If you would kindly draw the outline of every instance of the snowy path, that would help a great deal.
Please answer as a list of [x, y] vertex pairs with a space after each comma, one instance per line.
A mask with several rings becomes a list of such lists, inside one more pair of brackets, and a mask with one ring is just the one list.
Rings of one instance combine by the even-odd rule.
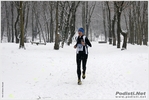
[[146, 46], [128, 45], [128, 50], [122, 51], [110, 45], [106, 44], [100, 44], [93, 42], [93, 47], [89, 49], [89, 56], [87, 64], [87, 68], [86, 79], [81, 81], [83, 84], [81, 86], [77, 85], [76, 65], [75, 54], [77, 52], [73, 49], [73, 45], [69, 46], [64, 45], [66, 46], [62, 49], [61, 47], [59, 51], [53, 50], [53, 44], [42, 45], [36, 46], [38, 45], [25, 44], [26, 50], [21, 49], [20, 51], [18, 48], [19, 46], [16, 44], [10, 44], [6, 43], [0, 44], [0, 52], [1, 80], [1, 85], [3, 81], [4, 94], [3, 95], [5, 99], [19, 99], [23, 98], [30, 99], [36, 99], [40, 97], [43, 99], [60, 99], [58, 98], [65, 99], [115, 99], [115, 93], [118, 91], [127, 92], [139, 91], [148, 92], [148, 47]]

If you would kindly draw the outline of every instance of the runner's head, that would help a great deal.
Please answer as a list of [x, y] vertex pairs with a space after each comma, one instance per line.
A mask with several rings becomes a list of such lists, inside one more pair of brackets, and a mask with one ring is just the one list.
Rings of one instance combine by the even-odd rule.
[[84, 29], [83, 28], [79, 28], [78, 31], [79, 36], [85, 35], [84, 34]]

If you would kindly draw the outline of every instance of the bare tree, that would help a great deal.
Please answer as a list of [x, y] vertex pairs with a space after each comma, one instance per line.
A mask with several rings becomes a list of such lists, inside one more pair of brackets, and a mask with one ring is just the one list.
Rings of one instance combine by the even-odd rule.
[[23, 15], [23, 1], [20, 1], [20, 29], [21, 33], [20, 38], [20, 43], [19, 48], [24, 48], [25, 50], [24, 41], [24, 28]]
[[14, 4], [13, 3], [15, 2], [11, 2], [11, 10], [12, 14], [11, 12], [12, 16], [12, 20], [11, 18], [12, 23], [11, 21], [12, 29], [11, 27], [12, 31], [12, 42], [14, 42], [14, 22], [13, 21], [14, 17], [14, 13], [13, 8], [14, 10]]
[[34, 8], [34, 2], [32, 0], [32, 41], [34, 41], [35, 34], [34, 27], [34, 11], [33, 6]]
[[113, 16], [111, 28], [112, 28], [111, 31], [113, 39], [113, 46], [117, 45], [116, 44], [116, 39], [115, 32], [115, 28], [116, 16], [116, 9], [114, 5], [114, 16]]
[[48, 5], [46, 1], [44, 1], [42, 5], [43, 11], [43, 15], [42, 16], [44, 20], [44, 24], [43, 25], [45, 28], [46, 35], [46, 39], [47, 41], [45, 42], [50, 42], [50, 31], [49, 27], [50, 29], [49, 24], [50, 18], [47, 16], [49, 16], [48, 12], [49, 13], [47, 9], [48, 9]]
[[142, 39], [143, 37], [143, 44], [145, 45], [149, 45], [147, 44], [148, 42], [148, 1], [144, 1], [144, 5], [143, 10], [144, 11], [143, 14], [144, 14], [143, 17], [143, 23], [142, 21], [143, 26], [143, 30], [142, 30], [144, 33]]
[[144, 1], [144, 2], [137, 1], [133, 1], [130, 6], [132, 6], [129, 9], [129, 43], [134, 44], [142, 45], [142, 43], [145, 45], [147, 45], [148, 37], [148, 31], [147, 33], [148, 28], [146, 28], [148, 25], [148, 20], [147, 13], [148, 15], [147, 11], [148, 13], [147, 7], [148, 9], [148, 3]]
[[72, 37], [74, 36], [75, 32], [75, 26], [76, 16], [76, 12], [77, 8], [79, 5], [80, 1], [76, 2], [74, 1], [72, 5], [72, 15], [70, 25], [70, 36], [69, 36], [67, 44], [70, 45], [71, 42], [72, 44]]
[[11, 40], [10, 27], [10, 20], [9, 15], [10, 17], [9, 9], [9, 5], [6, 4], [10, 2], [5, 2], [5, 6], [6, 14], [7, 26], [7, 39], [9, 43]]
[[61, 34], [60, 39], [61, 37], [60, 41], [61, 39], [62, 41], [62, 37], [64, 37], [64, 32], [65, 24], [65, 19], [64, 21], [65, 17], [66, 10], [65, 12], [66, 8], [66, 5], [67, 1], [64, 2], [62, 1], [58, 3], [60, 3], [60, 10], [61, 8], [60, 17], [60, 21], [59, 25], [60, 25], [59, 33]]
[[54, 16], [53, 12], [54, 13], [53, 9], [54, 11], [54, 2], [52, 1], [48, 3], [50, 4], [50, 6], [49, 11], [50, 9], [50, 43], [53, 42], [54, 39], [53, 38], [54, 34], [53, 36], [54, 32], [54, 21], [53, 14]]
[[[24, 22], [25, 28], [24, 26], [24, 31], [25, 39], [27, 37], [27, 33], [28, 25], [29, 13], [30, 8], [29, 3], [30, 2], [26, 2], [26, 19], [25, 17]], [[25, 12], [25, 9], [24, 10]]]
[[14, 3], [17, 10], [17, 15], [16, 20], [14, 25], [15, 29], [15, 35], [16, 43], [19, 43], [19, 38], [18, 37], [20, 30], [19, 32], [20, 25], [18, 25], [20, 15], [20, 11], [19, 4], [20, 6], [19, 1], [17, 1], [15, 2]]
[[[86, 5], [85, 8], [85, 23], [82, 24], [86, 24], [82, 26], [85, 26], [85, 31], [87, 38], [89, 34], [89, 32], [88, 34], [91, 21], [91, 18], [96, 4], [96, 1], [91, 3], [93, 4], [89, 7], [88, 5], [88, 1], [86, 1], [85, 4]], [[84, 15], [83, 14], [83, 16], [84, 16]]]
[[[122, 34], [124, 38], [123, 45], [122, 49], [126, 49], [125, 45], [126, 47], [127, 45], [126, 46], [127, 43], [127, 32], [123, 32], [121, 29], [121, 23], [120, 25], [122, 11], [126, 8], [127, 8], [127, 7], [130, 3], [126, 1], [114, 1], [114, 6], [116, 7], [117, 19], [117, 48], [120, 48], [120, 34]], [[125, 33], [125, 34], [124, 35], [124, 33]]]
[[116, 1], [115, 3], [114, 1], [115, 8], [116, 6], [117, 18], [117, 48], [120, 48], [120, 38], [121, 28], [120, 23], [122, 10], [122, 7], [124, 3], [124, 1]]
[[108, 12], [107, 16], [108, 22], [109, 36], [109, 44], [112, 44], [112, 36], [111, 32], [112, 34], [111, 29], [111, 13], [109, 5], [109, 2], [107, 1], [105, 1], [107, 8], [107, 12]]
[[56, 24], [55, 37], [55, 41], [54, 48], [55, 50], [59, 50], [59, 39], [58, 26], [58, 22], [59, 24], [58, 19], [58, 9], [59, 1], [57, 1], [56, 8], [56, 16], [55, 14], [56, 20]]
[[[2, 11], [1, 9], [1, 42], [2, 42], [4, 34], [5, 26], [5, 21], [6, 23], [5, 19], [6, 21], [5, 15], [5, 11]], [[5, 4], [3, 3], [1, 3], [1, 8], [5, 8]]]
[[[33, 7], [36, 20], [36, 25], [38, 26], [35, 26], [39, 29], [37, 30], [40, 30], [39, 34], [40, 44], [41, 42], [41, 34], [44, 41], [45, 44], [46, 42], [45, 37], [43, 31], [43, 29], [41, 23], [39, 19], [39, 12], [35, 7], [34, 5]], [[36, 4], [37, 6], [37, 1]]]
[[107, 43], [107, 37], [106, 24], [106, 16], [105, 18], [106, 14], [104, 1], [102, 4], [102, 8], [103, 20], [103, 25], [105, 36], [105, 40]]
[[[68, 10], [69, 12], [66, 11], [67, 12], [67, 15], [64, 15], [68, 17], [65, 18], [64, 34], [62, 38], [62, 43], [61, 43], [62, 49], [64, 45], [64, 43], [68, 37], [68, 33], [69, 33], [69, 25], [70, 25], [71, 12], [73, 8], [73, 2], [72, 1], [70, 3], [67, 1], [67, 4], [68, 4]], [[70, 4], [71, 3], [71, 4]]]

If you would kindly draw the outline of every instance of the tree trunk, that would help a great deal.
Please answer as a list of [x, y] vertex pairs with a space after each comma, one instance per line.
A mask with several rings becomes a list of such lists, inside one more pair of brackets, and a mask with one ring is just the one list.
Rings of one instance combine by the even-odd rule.
[[52, 2], [50, 2], [50, 9], [51, 7], [50, 16], [51, 16], [50, 21], [50, 43], [53, 42], [53, 37], [54, 31], [53, 33], [54, 28], [53, 17], [53, 9]]
[[121, 50], [123, 50], [127, 49], [127, 35], [128, 33], [121, 32], [121, 34], [122, 34], [124, 38], [122, 48]]
[[8, 8], [6, 2], [5, 3], [6, 14], [7, 26], [7, 39], [9, 43], [11, 41], [10, 28], [9, 23], [10, 25], [9, 20], [9, 15]]
[[111, 32], [113, 39], [113, 46], [116, 46], [116, 42], [115, 29], [116, 16], [116, 7], [114, 5], [114, 15], [112, 21]]
[[120, 48], [120, 32], [121, 34], [120, 22], [121, 12], [118, 11], [117, 14], [117, 48]]
[[145, 21], [144, 25], [145, 23], [144, 27], [145, 25], [144, 30], [144, 45], [148, 45], [148, 1], [145, 1], [144, 4], [146, 12], [145, 11], [145, 16], [144, 21], [145, 19], [144, 23]]
[[124, 15], [126, 26], [127, 31], [128, 31], [128, 27], [127, 20], [125, 13], [125, 12], [124, 10]]
[[53, 37], [54, 31], [53, 33], [54, 28], [53, 17], [52, 18], [53, 14], [51, 12], [51, 19], [50, 23], [51, 21], [50, 26], [50, 43], [53, 42]]
[[106, 2], [108, 10], [108, 22], [109, 34], [109, 44], [112, 44], [112, 35], [111, 32], [112, 34], [111, 29], [111, 14], [108, 2], [107, 0]]
[[[15, 33], [16, 43], [19, 43], [18, 34], [19, 34], [17, 30], [17, 24], [19, 20], [20, 14], [19, 12], [21, 11], [18, 9], [17, 10], [17, 17], [15, 23]], [[20, 25], [19, 26], [20, 28]]]
[[114, 15], [114, 17], [112, 21], [112, 30], [113, 42], [113, 46], [116, 46], [116, 42], [115, 31], [115, 27], [116, 15]]
[[[39, 41], [41, 44], [41, 32], [39, 26], [38, 19], [36, 17], [36, 31], [39, 35]], [[35, 15], [35, 16], [39, 17], [36, 15]]]
[[135, 9], [136, 3], [134, 1], [133, 6], [133, 12], [131, 16], [132, 16], [131, 20], [132, 18], [132, 33], [131, 31], [132, 37], [132, 43], [135, 44], [136, 42], [136, 29], [137, 31], [136, 26], [136, 12], [135, 11], [136, 7]]
[[23, 1], [20, 1], [20, 27], [21, 25], [20, 32], [21, 30], [20, 43], [19, 48], [24, 48], [25, 50], [24, 41], [24, 29], [23, 16]]
[[72, 44], [72, 38], [75, 33], [75, 1], [73, 1], [72, 8], [71, 12], [72, 10], [72, 15], [71, 19], [70, 23], [71, 21], [70, 26], [70, 35], [67, 43], [69, 46], [71, 42]]
[[12, 42], [14, 42], [14, 27], [13, 23], [14, 25], [13, 20], [14, 19], [13, 16], [14, 18], [13, 11], [14, 6], [12, 1], [11, 6], [12, 18]]
[[59, 50], [59, 39], [58, 26], [58, 9], [59, 1], [57, 1], [56, 10], [56, 24], [55, 37], [55, 41], [54, 48], [55, 50]]
[[4, 30], [5, 26], [4, 28], [5, 24], [5, 17], [1, 22], [1, 43], [2, 43], [4, 32]]
[[29, 6], [27, 6], [27, 10], [26, 19], [25, 23], [26, 22], [25, 27], [24, 31], [25, 29], [24, 35], [28, 34], [27, 33], [28, 22], [29, 12]]
[[134, 44], [138, 43], [137, 42], [137, 20], [136, 17], [137, 17], [136, 13], [137, 15], [136, 10], [136, 2], [134, 2], [133, 5], [133, 16], [132, 14], [133, 18], [133, 26], [134, 30], [133, 28], [134, 38]]
[[34, 41], [35, 34], [34, 27], [34, 8], [33, 10], [34, 6], [33, 8], [34, 4], [34, 2], [32, 2], [32, 41]]
[[142, 33], [143, 45], [145, 45], [145, 29], [144, 31], [145, 27], [144, 24], [145, 26], [145, 19], [144, 21], [145, 17], [145, 13], [146, 11], [145, 6], [145, 2], [143, 5], [143, 16], [142, 20], [141, 29]]
[[105, 10], [104, 1], [102, 5], [103, 17], [103, 25], [105, 37], [105, 41], [107, 42], [107, 38], [106, 25], [105, 14]]
[[64, 34], [64, 28], [65, 24], [64, 21], [64, 17], [65, 13], [64, 15], [65, 7], [67, 1], [64, 2], [61, 2], [62, 6], [61, 11], [62, 9], [60, 16], [60, 27], [59, 32], [61, 35], [60, 41], [61, 40], [62, 42], [62, 38]]
[[124, 2], [125, 1], [118, 1], [120, 2], [116, 1], [114, 3], [115, 8], [116, 6], [117, 18], [117, 48], [120, 48], [120, 43], [121, 39], [120, 38], [120, 34], [122, 33], [120, 21], [121, 21], [121, 14], [123, 10]]
[[141, 38], [140, 25], [140, 1], [136, 2], [138, 3], [137, 6], [137, 44], [140, 45], [142, 44]]
[[132, 15], [131, 10], [131, 8], [129, 8], [129, 31], [128, 29], [129, 35], [129, 43], [133, 44], [132, 40], [133, 40], [134, 37], [131, 35], [133, 35], [132, 28], [133, 30], [132, 23], [132, 19], [133, 21], [132, 17], [131, 13]]

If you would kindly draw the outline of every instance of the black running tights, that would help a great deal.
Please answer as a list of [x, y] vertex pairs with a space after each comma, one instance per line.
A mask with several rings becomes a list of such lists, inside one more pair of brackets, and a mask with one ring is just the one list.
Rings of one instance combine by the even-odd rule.
[[79, 81], [81, 78], [81, 61], [82, 63], [83, 74], [85, 74], [86, 70], [86, 66], [88, 55], [86, 54], [81, 55], [83, 54], [79, 55], [81, 54], [77, 54], [76, 56], [77, 68], [77, 73]]

